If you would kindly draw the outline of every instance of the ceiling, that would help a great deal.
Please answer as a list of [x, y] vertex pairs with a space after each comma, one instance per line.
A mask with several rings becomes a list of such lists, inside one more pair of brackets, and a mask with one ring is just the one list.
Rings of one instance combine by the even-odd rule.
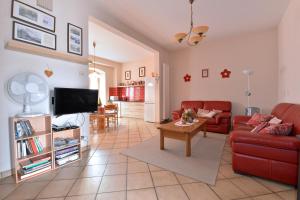
[[[234, 35], [246, 32], [252, 32], [269, 28], [276, 27], [288, 5], [289, 0], [195, 0], [194, 7], [194, 17], [195, 25], [210, 25], [207, 40]], [[173, 39], [173, 35], [178, 32], [186, 32], [189, 27], [190, 13], [188, 0], [97, 0], [102, 8], [128, 26], [143, 34], [160, 45], [170, 50], [180, 48], [181, 45], [177, 44]]]
[[90, 21], [89, 24], [89, 54], [94, 55], [93, 41], [97, 42], [96, 43], [96, 53], [95, 51], [96, 56], [100, 57], [117, 62], [122, 63], [137, 61], [154, 56], [153, 52], [152, 52], [133, 42], [128, 40], [124, 37], [119, 36], [118, 34], [111, 31], [95, 23]]

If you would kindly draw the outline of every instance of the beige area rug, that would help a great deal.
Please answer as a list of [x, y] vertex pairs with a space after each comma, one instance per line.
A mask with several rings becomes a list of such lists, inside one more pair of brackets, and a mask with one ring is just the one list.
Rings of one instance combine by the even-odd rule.
[[165, 150], [160, 150], [160, 139], [159, 135], [147, 140], [142, 143], [132, 147], [122, 152], [122, 154], [126, 155], [145, 162], [176, 173], [195, 179], [208, 184], [215, 185], [216, 180], [221, 160], [223, 150], [225, 142], [227, 136], [225, 135], [213, 133], [208, 133], [206, 139], [201, 132], [192, 139], [192, 157], [185, 157], [185, 142], [177, 140], [165, 138]]

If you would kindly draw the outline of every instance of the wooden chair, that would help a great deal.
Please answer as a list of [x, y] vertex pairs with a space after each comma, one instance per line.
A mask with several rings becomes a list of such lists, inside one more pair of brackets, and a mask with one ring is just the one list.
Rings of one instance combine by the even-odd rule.
[[110, 105], [105, 105], [104, 107], [105, 111], [105, 115], [107, 119], [107, 125], [109, 129], [109, 120], [111, 119], [115, 126], [116, 128], [118, 125], [118, 105], [116, 104], [108, 104]]

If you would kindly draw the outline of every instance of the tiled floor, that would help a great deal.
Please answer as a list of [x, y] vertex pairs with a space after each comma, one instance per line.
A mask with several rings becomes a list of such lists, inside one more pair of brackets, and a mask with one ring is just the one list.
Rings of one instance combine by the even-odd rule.
[[92, 139], [91, 150], [84, 152], [82, 160], [64, 168], [33, 179], [24, 183], [16, 185], [11, 177], [0, 180], [0, 200], [5, 199], [15, 200], [28, 199], [69, 200], [164, 200], [225, 200], [229, 199], [260, 200], [296, 200], [296, 191], [293, 187], [276, 183], [271, 181], [236, 174], [232, 171], [231, 164], [231, 149], [227, 142], [224, 149], [222, 161], [220, 168], [217, 182], [215, 186], [210, 185], [191, 179], [143, 162], [121, 155], [120, 152], [126, 148], [137, 144], [159, 133], [154, 124], [146, 123], [140, 120], [128, 119], [122, 119], [118, 130], [111, 130], [105, 134], [93, 134]]

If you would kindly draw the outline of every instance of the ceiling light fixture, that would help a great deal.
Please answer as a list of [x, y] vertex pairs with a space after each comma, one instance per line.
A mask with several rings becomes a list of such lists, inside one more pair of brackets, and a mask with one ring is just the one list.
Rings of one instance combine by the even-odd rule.
[[98, 76], [98, 74], [96, 72], [96, 61], [95, 63], [96, 51], [95, 53], [96, 49], [95, 51], [96, 47], [96, 43], [94, 40], [93, 45], [94, 49], [93, 64], [94, 68], [93, 73], [92, 72], [89, 76], [90, 78]]
[[[189, 0], [191, 7], [191, 23], [189, 32], [187, 33], [182, 32], [180, 33], [175, 34], [175, 36], [174, 36], [177, 42], [181, 43], [186, 37], [187, 39], [187, 41], [188, 45], [193, 46], [197, 45], [204, 37], [206, 37], [205, 33], [208, 31], [209, 27], [207, 26], [200, 26], [194, 27], [193, 16], [193, 6], [194, 0]], [[194, 35], [191, 34], [194, 33]]]

